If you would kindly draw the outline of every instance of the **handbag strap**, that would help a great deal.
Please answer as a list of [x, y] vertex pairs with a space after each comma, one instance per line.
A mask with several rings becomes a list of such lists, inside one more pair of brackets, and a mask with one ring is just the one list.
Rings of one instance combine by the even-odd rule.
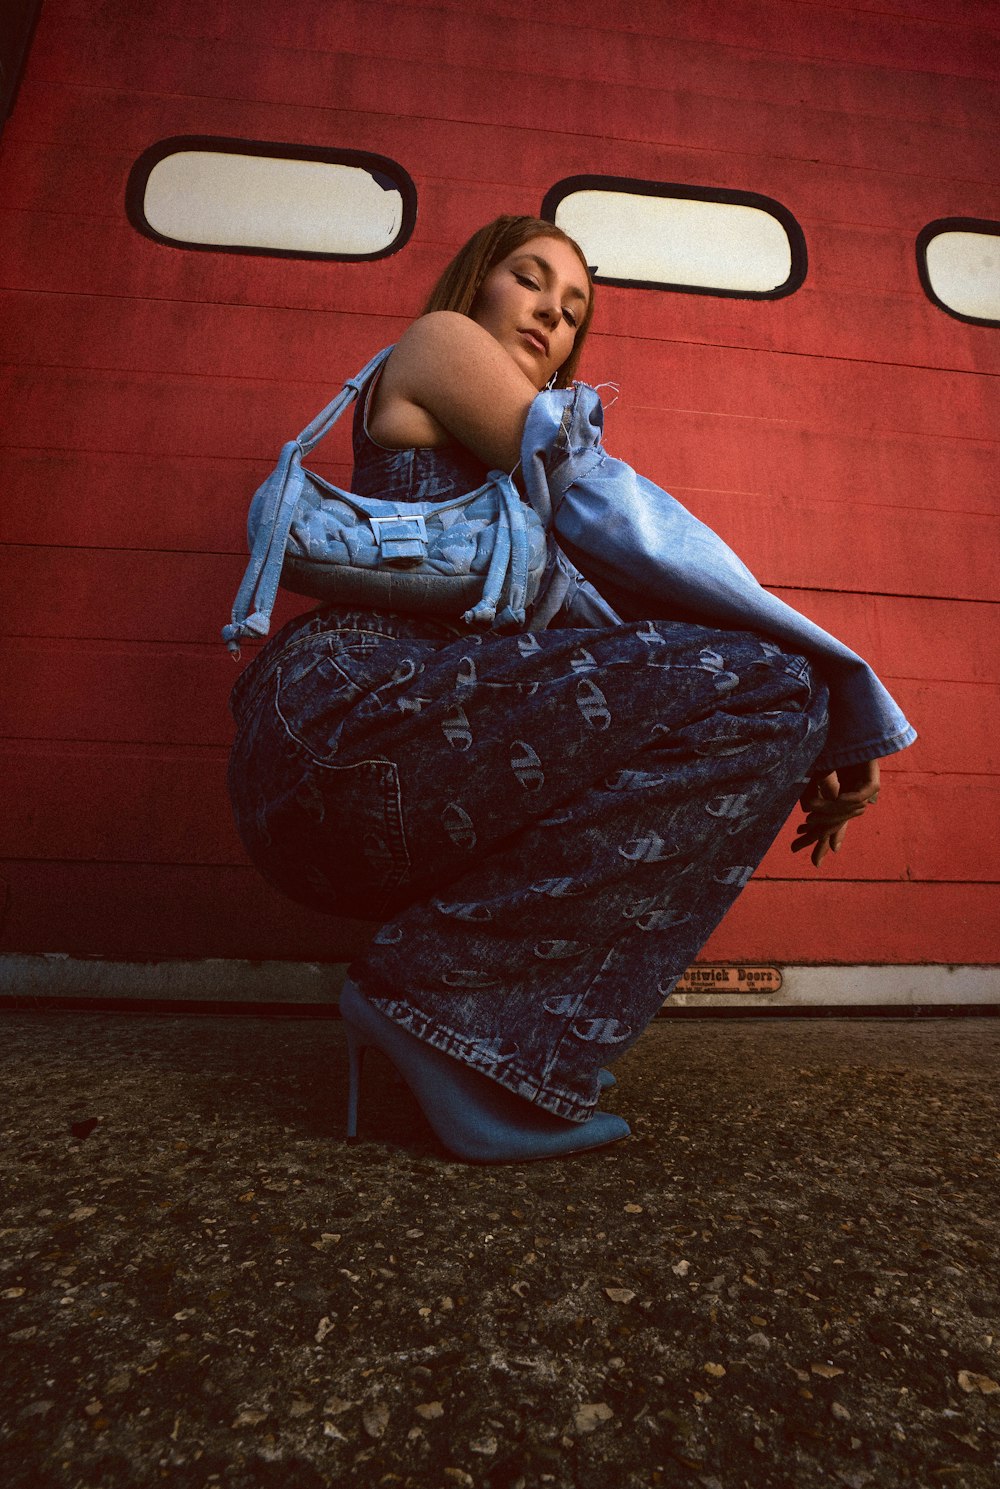
[[270, 628], [270, 618], [277, 594], [286, 547], [297, 503], [304, 485], [301, 461], [329, 431], [354, 400], [359, 397], [367, 380], [386, 361], [392, 346], [380, 350], [354, 377], [347, 380], [339, 393], [306, 427], [298, 437], [283, 447], [278, 464], [265, 484], [264, 502], [248, 564], [232, 607], [231, 623], [222, 628], [222, 637], [231, 653], [238, 657], [240, 639], [266, 636]]
[[299, 435], [296, 442], [303, 456], [307, 455], [329, 431], [341, 416], [344, 411], [362, 392], [365, 384], [387, 359], [394, 348], [390, 345], [379, 352], [353, 377], [346, 381], [342, 390], [306, 427]]
[[[468, 624], [488, 624], [498, 628], [523, 625], [526, 615], [525, 607], [529, 556], [526, 510], [510, 476], [492, 471], [491, 478], [498, 491], [499, 507], [496, 540], [485, 580], [482, 598], [476, 606], [463, 614], [463, 620]], [[506, 585], [506, 606], [498, 615], [496, 611]]]

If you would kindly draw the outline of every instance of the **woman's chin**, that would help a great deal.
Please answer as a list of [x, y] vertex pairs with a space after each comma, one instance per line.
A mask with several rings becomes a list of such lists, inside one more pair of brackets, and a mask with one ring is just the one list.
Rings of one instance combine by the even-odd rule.
[[538, 357], [519, 343], [506, 348], [515, 364], [538, 390], [542, 390], [545, 386], [547, 378], [544, 372], [540, 367]]

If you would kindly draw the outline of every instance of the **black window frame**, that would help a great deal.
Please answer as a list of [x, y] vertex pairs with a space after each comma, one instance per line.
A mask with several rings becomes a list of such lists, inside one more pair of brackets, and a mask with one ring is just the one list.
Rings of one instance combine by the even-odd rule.
[[956, 310], [940, 299], [932, 287], [926, 259], [927, 247], [933, 239], [945, 233], [954, 231], [969, 232], [1000, 238], [1000, 222], [991, 220], [965, 217], [948, 217], [935, 220], [922, 228], [916, 239], [916, 253], [918, 277], [925, 294], [932, 304], [953, 318], [971, 325], [995, 328], [1000, 326], [1000, 319], [971, 316]]
[[[400, 251], [412, 235], [417, 213], [417, 193], [413, 180], [401, 165], [387, 157], [362, 150], [205, 135], [179, 135], [156, 141], [138, 156], [130, 171], [125, 190], [125, 211], [134, 229], [157, 243], [183, 251], [210, 252], [319, 261], [350, 262], [372, 262]], [[366, 170], [383, 189], [398, 191], [402, 199], [402, 219], [398, 234], [390, 245], [373, 253], [344, 253], [279, 248], [257, 245], [197, 243], [159, 233], [146, 219], [144, 209], [145, 190], [153, 168], [172, 154], [192, 151], [345, 165]]]
[[25, 65], [31, 46], [41, 9], [41, 0], [7, 0], [0, 20], [0, 133], [14, 109]]
[[753, 207], [764, 211], [778, 221], [786, 233], [790, 249], [790, 268], [788, 278], [781, 285], [766, 291], [741, 290], [607, 276], [595, 270], [592, 275], [596, 284], [651, 290], [696, 294], [735, 299], [772, 300], [784, 298], [796, 292], [805, 281], [808, 269], [808, 253], [804, 232], [790, 210], [773, 198], [749, 191], [612, 176], [584, 174], [562, 179], [549, 188], [542, 202], [540, 217], [555, 224], [557, 208], [565, 198], [579, 191], [589, 190], [657, 197], [665, 197]]

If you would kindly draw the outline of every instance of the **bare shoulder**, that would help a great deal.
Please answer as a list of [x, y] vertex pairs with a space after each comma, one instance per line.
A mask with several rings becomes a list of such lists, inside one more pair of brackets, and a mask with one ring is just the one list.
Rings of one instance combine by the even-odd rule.
[[516, 464], [525, 417], [537, 390], [490, 333], [468, 317], [457, 312], [437, 311], [417, 318], [401, 336], [387, 362], [375, 402], [373, 433], [387, 444], [440, 445], [450, 437], [469, 448], [488, 465], [509, 470]]
[[401, 352], [405, 355], [426, 352], [435, 348], [457, 349], [491, 340], [487, 332], [467, 316], [455, 311], [440, 310], [421, 315], [410, 324], [397, 343], [393, 356]]
[[368, 418], [368, 429], [375, 440], [390, 448], [436, 448], [454, 442], [451, 433], [431, 410], [434, 402], [435, 367], [451, 365], [461, 360], [461, 349], [469, 341], [466, 326], [478, 332], [480, 328], [463, 316], [450, 312], [437, 312], [418, 319], [406, 329], [395, 346], [378, 380]]
[[516, 370], [488, 332], [467, 316], [453, 311], [435, 311], [419, 317], [409, 325], [395, 346], [386, 368], [390, 383], [414, 396], [420, 387], [432, 384], [452, 371], [459, 377], [484, 365], [497, 367], [501, 374]]

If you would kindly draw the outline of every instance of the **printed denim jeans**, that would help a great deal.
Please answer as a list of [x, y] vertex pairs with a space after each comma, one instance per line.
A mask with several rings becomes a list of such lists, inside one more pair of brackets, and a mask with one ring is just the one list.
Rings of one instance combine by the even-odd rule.
[[351, 972], [376, 1007], [416, 1035], [558, 1116], [581, 1122], [594, 1112], [600, 1066], [612, 1062], [634, 1043], [754, 871], [786, 819], [824, 743], [828, 694], [805, 660], [752, 633], [660, 620], [596, 629], [479, 635], [447, 622], [327, 609], [287, 626], [238, 680], [233, 704], [239, 727], [229, 771], [236, 822], [253, 861], [291, 897], [327, 911], [385, 921]]

